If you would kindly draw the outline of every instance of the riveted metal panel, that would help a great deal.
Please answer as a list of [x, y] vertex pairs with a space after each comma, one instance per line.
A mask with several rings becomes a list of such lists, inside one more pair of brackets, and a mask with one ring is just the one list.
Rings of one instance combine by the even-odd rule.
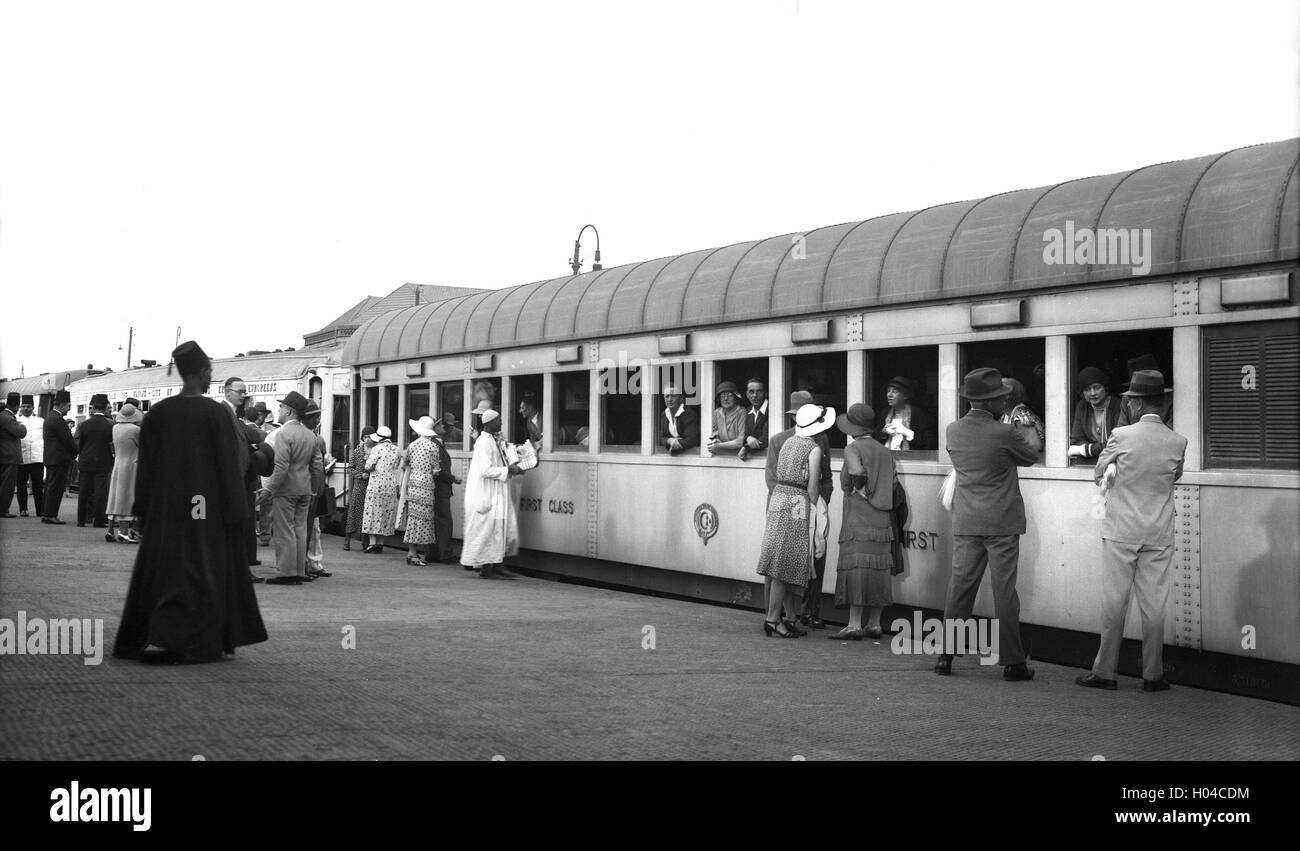
[[1199, 486], [1180, 485], [1175, 488], [1175, 540], [1172, 570], [1172, 595], [1174, 599], [1175, 645], [1197, 649], [1201, 648], [1201, 592], [1200, 501]]
[[593, 558], [599, 557], [599, 539], [598, 466], [595, 462], [585, 464], [587, 475], [587, 556]]
[[845, 317], [845, 323], [846, 342], [864, 342], [864, 322], [862, 313], [855, 313]]
[[1199, 313], [1199, 281], [1195, 278], [1179, 279], [1173, 282], [1172, 313], [1175, 316], [1193, 315]]

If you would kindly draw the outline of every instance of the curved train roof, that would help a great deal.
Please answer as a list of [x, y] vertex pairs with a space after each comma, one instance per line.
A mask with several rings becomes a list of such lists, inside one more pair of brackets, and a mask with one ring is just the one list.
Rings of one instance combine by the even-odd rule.
[[[228, 376], [237, 376], [246, 381], [253, 381], [301, 377], [311, 366], [337, 365], [340, 348], [335, 347], [328, 349], [309, 349], [236, 358], [213, 359], [213, 382], [223, 382]], [[179, 385], [183, 382], [175, 370], [169, 376], [166, 365], [133, 369], [82, 378], [68, 387], [71, 393], [108, 393], [129, 388]]]
[[630, 334], [935, 299], [989, 295], [1131, 278], [1131, 265], [1048, 265], [1043, 260], [1044, 232], [1072, 221], [1076, 229], [1151, 228], [1151, 276], [1293, 259], [1300, 255], [1300, 139], [1292, 139], [1206, 156], [815, 229], [804, 234], [804, 258], [793, 257], [791, 234], [480, 293], [393, 311], [367, 321], [351, 336], [340, 357], [344, 365]]

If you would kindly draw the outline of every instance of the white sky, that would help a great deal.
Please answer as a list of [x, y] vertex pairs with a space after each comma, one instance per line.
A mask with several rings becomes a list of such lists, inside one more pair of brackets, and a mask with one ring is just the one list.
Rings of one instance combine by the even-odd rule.
[[134, 357], [167, 360], [178, 326], [214, 356], [293, 346], [366, 295], [384, 295], [404, 282], [497, 287], [566, 275], [574, 237], [588, 221], [599, 227], [606, 267], [1300, 135], [1300, 3], [1278, 2], [835, 3], [816, 0], [615, 3], [21, 2], [0, 1], [0, 282], [5, 293], [0, 375], [125, 365], [128, 327], [136, 327]]

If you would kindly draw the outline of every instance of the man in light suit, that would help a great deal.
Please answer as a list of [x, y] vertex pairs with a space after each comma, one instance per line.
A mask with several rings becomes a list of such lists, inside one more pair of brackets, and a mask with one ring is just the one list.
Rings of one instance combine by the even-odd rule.
[[1168, 570], [1172, 560], [1174, 528], [1173, 494], [1175, 483], [1182, 475], [1187, 438], [1172, 431], [1163, 421], [1168, 394], [1162, 373], [1154, 370], [1135, 371], [1123, 401], [1134, 424], [1115, 428], [1095, 467], [1095, 480], [1109, 491], [1102, 529], [1103, 550], [1102, 601], [1100, 647], [1091, 672], [1075, 681], [1081, 686], [1110, 690], [1117, 689], [1116, 671], [1130, 594], [1135, 587], [1142, 623], [1143, 688], [1147, 692], [1164, 691], [1169, 687], [1163, 676], [1162, 655], [1165, 615], [1169, 592]]
[[[1019, 626], [1019, 600], [1016, 588], [1020, 535], [1026, 531], [1025, 510], [1018, 483], [1017, 466], [1032, 465], [1039, 457], [1012, 425], [1000, 423], [1010, 389], [1003, 384], [1000, 370], [980, 367], [964, 376], [962, 394], [972, 405], [965, 417], [949, 425], [946, 432], [947, 450], [957, 475], [953, 509], [953, 562], [944, 620], [970, 618], [986, 565], [991, 571], [996, 617], [999, 623], [999, 659], [1004, 665], [1005, 680], [1031, 680], [1035, 674], [1026, 664]], [[943, 653], [934, 667], [937, 674], [950, 675], [953, 654]]]
[[270, 494], [272, 504], [277, 576], [267, 580], [268, 585], [299, 585], [305, 580], [309, 522], [314, 493], [320, 492], [324, 484], [324, 473], [317, 447], [316, 435], [299, 421], [308, 408], [308, 400], [294, 390], [280, 402], [279, 419], [283, 425], [278, 431], [275, 441], [275, 469], [262, 490]]

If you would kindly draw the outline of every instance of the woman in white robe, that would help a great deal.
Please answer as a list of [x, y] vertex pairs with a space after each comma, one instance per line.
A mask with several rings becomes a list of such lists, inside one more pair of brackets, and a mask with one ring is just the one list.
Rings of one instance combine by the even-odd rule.
[[508, 482], [512, 475], [523, 475], [517, 465], [508, 463], [500, 436], [501, 418], [495, 410], [482, 412], [482, 430], [476, 439], [465, 485], [464, 504], [465, 508], [464, 541], [461, 556], [461, 564], [469, 570], [482, 565], [480, 576], [487, 579], [514, 578], [515, 574], [502, 565], [505, 558], [518, 552], [518, 531], [517, 516]]

